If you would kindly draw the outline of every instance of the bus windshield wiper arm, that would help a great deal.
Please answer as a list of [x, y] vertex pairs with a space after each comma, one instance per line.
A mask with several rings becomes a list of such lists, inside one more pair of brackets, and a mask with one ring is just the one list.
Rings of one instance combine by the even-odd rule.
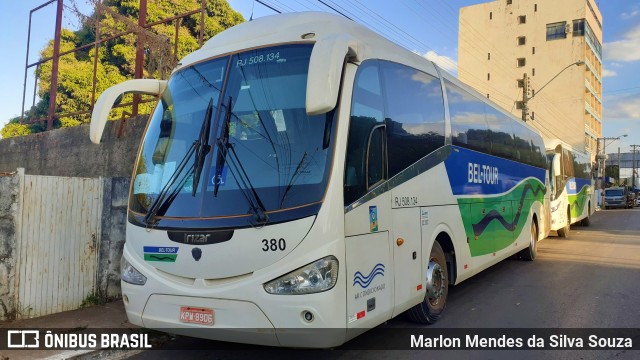
[[226, 163], [226, 159], [227, 153], [226, 149], [229, 143], [229, 129], [232, 111], [231, 112], [232, 101], [232, 97], [230, 97], [227, 106], [225, 104], [226, 110], [221, 137], [217, 139], [217, 144], [219, 148], [218, 155], [216, 161], [214, 177], [214, 190], [213, 194], [216, 198], [222, 181], [221, 177], [222, 175], [223, 169]]
[[227, 111], [225, 115], [221, 137], [216, 142], [219, 149], [218, 156], [216, 164], [214, 192], [214, 196], [217, 196], [218, 191], [221, 180], [221, 175], [224, 167], [227, 162], [227, 155], [232, 154], [229, 169], [239, 188], [247, 200], [254, 215], [257, 225], [265, 225], [268, 221], [268, 217], [266, 213], [266, 209], [244, 168], [233, 146], [229, 141], [229, 131], [232, 112], [232, 98], [230, 97], [228, 102], [225, 106]]
[[192, 191], [192, 196], [195, 197], [205, 159], [211, 148], [209, 144], [211, 122], [213, 109], [213, 96], [209, 102], [205, 115], [205, 118], [202, 125], [198, 142], [199, 142], [199, 146], [197, 148], [194, 164], [194, 173]]
[[[144, 218], [145, 223], [149, 225], [153, 225], [157, 222], [156, 217], [165, 213], [168, 207], [178, 194], [188, 175], [185, 175], [181, 181], [180, 186], [176, 187], [177, 191], [175, 189], [169, 197], [169, 191], [176, 182], [186, 166], [186, 165], [198, 146], [198, 140], [194, 141], [176, 169], [171, 176], [154, 201], [148, 209], [147, 213]], [[188, 174], [192, 171], [194, 166], [192, 165], [187, 173]], [[164, 210], [160, 213], [160, 209]]]
[[[161, 190], [157, 197], [148, 209], [147, 213], [144, 218], [145, 223], [149, 225], [153, 225], [157, 223], [156, 217], [164, 215], [171, 204], [176, 198], [187, 179], [190, 174], [195, 171], [193, 182], [192, 196], [195, 196], [196, 189], [202, 169], [203, 162], [211, 147], [208, 145], [209, 139], [209, 132], [212, 114], [213, 98], [210, 99], [200, 131], [199, 139], [194, 141], [167, 182]], [[179, 185], [169, 194], [169, 192], [185, 169], [188, 162], [196, 152], [196, 159], [182, 178]]]

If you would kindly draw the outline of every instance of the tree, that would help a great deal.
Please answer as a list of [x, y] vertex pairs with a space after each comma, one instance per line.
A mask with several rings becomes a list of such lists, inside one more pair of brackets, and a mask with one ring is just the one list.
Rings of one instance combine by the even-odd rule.
[[15, 117], [8, 122], [0, 131], [0, 134], [4, 140], [11, 137], [24, 136], [30, 134], [31, 130], [29, 126], [24, 124], [20, 124], [20, 117]]
[[[60, 45], [61, 52], [92, 43], [96, 39], [95, 28], [96, 21], [100, 21], [101, 33], [100, 38], [104, 39], [124, 31], [133, 32], [102, 43], [97, 55], [93, 46], [86, 49], [62, 56], [59, 60], [59, 71], [56, 104], [56, 114], [62, 115], [90, 110], [93, 79], [93, 67], [94, 57], [99, 58], [96, 73], [96, 99], [108, 87], [134, 77], [137, 33], [145, 45], [145, 55], [144, 78], [166, 78], [179, 59], [199, 48], [200, 12], [181, 20], [181, 25], [178, 30], [177, 53], [174, 53], [175, 43], [175, 23], [160, 24], [148, 29], [142, 29], [138, 26], [139, 0], [103, 0], [100, 19], [96, 13], [82, 19], [82, 27], [77, 31], [62, 29]], [[225, 29], [245, 21], [242, 15], [231, 8], [226, 0], [207, 0], [204, 37], [205, 41]], [[147, 11], [147, 23], [153, 23], [200, 7], [200, 0], [148, 0]], [[44, 118], [48, 116], [49, 95], [51, 86], [52, 61], [48, 61], [39, 66], [37, 72], [39, 101], [35, 107], [26, 112], [27, 118]], [[14, 122], [6, 125], [2, 132], [12, 136], [20, 136], [45, 130], [41, 124], [23, 125]], [[67, 127], [79, 125], [89, 120], [89, 115], [75, 115], [73, 116], [55, 116], [55, 127]], [[53, 56], [53, 40], [40, 52], [41, 58], [47, 58]], [[119, 108], [112, 111], [110, 119], [120, 119], [125, 109]], [[149, 113], [153, 106], [152, 102], [140, 105], [140, 113]], [[126, 96], [122, 103], [130, 102], [133, 96]]]

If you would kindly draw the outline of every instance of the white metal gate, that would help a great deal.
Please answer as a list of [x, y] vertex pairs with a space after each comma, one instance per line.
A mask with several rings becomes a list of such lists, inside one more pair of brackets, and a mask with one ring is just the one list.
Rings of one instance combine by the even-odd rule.
[[22, 186], [21, 216], [17, 247], [17, 297], [16, 308], [18, 317], [35, 317], [79, 308], [84, 298], [95, 291], [100, 238], [102, 209], [102, 179], [24, 175]]

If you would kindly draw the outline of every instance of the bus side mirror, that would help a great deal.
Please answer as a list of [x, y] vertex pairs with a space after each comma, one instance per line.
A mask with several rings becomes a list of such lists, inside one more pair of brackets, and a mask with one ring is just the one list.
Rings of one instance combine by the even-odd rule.
[[358, 44], [356, 40], [346, 35], [337, 35], [317, 41], [313, 48], [310, 59], [306, 93], [306, 111], [309, 116], [320, 115], [328, 112], [335, 108], [340, 88], [340, 83], [345, 57], [357, 60], [358, 52]]
[[107, 121], [109, 113], [112, 107], [121, 101], [122, 97], [125, 93], [136, 93], [153, 95], [158, 96], [163, 92], [167, 85], [167, 80], [143, 79], [136, 79], [134, 80], [129, 80], [113, 86], [104, 91], [95, 103], [92, 113], [90, 127], [90, 138], [93, 143], [99, 144]]
[[559, 154], [556, 154], [553, 158], [552, 163], [552, 167], [554, 176], [559, 176], [561, 173], [561, 167], [560, 158]]

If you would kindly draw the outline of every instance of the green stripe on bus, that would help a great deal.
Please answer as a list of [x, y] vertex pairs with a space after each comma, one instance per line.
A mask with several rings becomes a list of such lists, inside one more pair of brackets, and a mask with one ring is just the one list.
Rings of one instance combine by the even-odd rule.
[[584, 210], [587, 200], [590, 196], [590, 186], [584, 185], [580, 192], [577, 194], [568, 196], [568, 200], [570, 205], [571, 217], [576, 218], [583, 214]]
[[514, 243], [521, 233], [531, 214], [532, 205], [536, 202], [544, 203], [545, 186], [538, 179], [527, 179], [502, 196], [493, 197], [459, 198], [458, 202], [470, 250], [472, 256], [479, 256], [493, 253], [503, 249]]
[[145, 253], [144, 256], [144, 260], [147, 261], [151, 261], [170, 262], [175, 262], [177, 257], [177, 254], [163, 254], [149, 253]]

